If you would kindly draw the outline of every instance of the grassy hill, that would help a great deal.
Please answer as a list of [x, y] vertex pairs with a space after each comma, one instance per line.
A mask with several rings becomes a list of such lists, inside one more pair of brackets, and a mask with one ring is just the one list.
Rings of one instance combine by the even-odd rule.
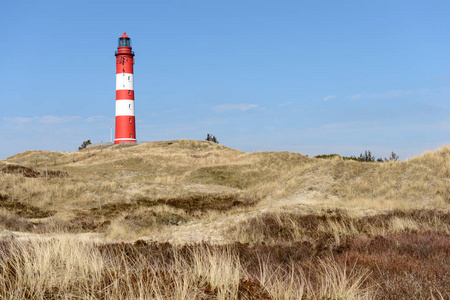
[[[330, 159], [312, 158], [296, 153], [282, 152], [259, 152], [247, 153], [207, 141], [178, 140], [163, 142], [153, 142], [132, 146], [96, 147], [68, 153], [43, 151], [27, 151], [0, 161], [0, 228], [4, 241], [1, 245], [0, 274], [0, 298], [22, 297], [28, 293], [37, 298], [49, 298], [69, 292], [78, 297], [109, 298], [118, 293], [125, 298], [244, 298], [254, 299], [343, 298], [388, 298], [392, 295], [404, 295], [405, 299], [449, 296], [449, 278], [438, 275], [449, 273], [450, 219], [450, 145], [405, 161], [361, 162], [334, 157]], [[41, 262], [53, 272], [65, 272], [65, 265], [83, 269], [86, 277], [70, 284], [55, 277], [22, 281], [31, 271], [20, 269], [24, 260], [30, 259], [40, 251], [58, 253], [56, 271], [45, 261]], [[91, 253], [93, 262], [76, 262], [65, 257], [67, 251]], [[11, 277], [7, 267], [16, 260], [14, 274], [22, 270], [24, 278]], [[123, 278], [113, 271], [120, 266], [130, 268], [131, 273]], [[120, 260], [124, 253], [131, 253], [132, 262]], [[131, 244], [115, 245], [115, 241], [126, 241]], [[94, 271], [89, 265], [101, 264]], [[30, 256], [24, 256], [24, 248]]]

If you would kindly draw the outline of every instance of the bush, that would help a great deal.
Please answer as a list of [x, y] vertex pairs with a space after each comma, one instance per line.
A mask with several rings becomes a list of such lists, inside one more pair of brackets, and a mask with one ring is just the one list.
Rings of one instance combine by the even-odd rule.
[[386, 159], [383, 160], [388, 161], [394, 160], [395, 161], [399, 160], [399, 156], [397, 155], [396, 154], [396, 153], [392, 151], [391, 156], [390, 155], [389, 159], [384, 158]]
[[216, 143], [220, 143], [219, 142], [214, 135], [208, 133], [206, 139], [204, 140], [209, 141]]
[[364, 154], [364, 155], [361, 153], [358, 159], [361, 161], [366, 162], [372, 162], [376, 160], [374, 156], [373, 157], [370, 150], [366, 150]]
[[82, 145], [77, 149], [80, 150], [84, 149], [89, 145], [91, 144], [91, 141], [89, 140], [85, 141], [83, 141]]

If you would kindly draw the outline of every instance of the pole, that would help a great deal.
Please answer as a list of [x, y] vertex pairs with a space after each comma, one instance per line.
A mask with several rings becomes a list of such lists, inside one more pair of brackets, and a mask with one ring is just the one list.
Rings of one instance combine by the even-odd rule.
[[111, 144], [113, 142], [112, 137], [112, 125], [110, 129], [111, 130], [110, 133]]

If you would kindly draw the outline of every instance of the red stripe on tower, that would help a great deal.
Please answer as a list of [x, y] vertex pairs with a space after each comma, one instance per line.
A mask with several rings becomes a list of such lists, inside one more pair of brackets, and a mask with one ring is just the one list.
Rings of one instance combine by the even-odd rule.
[[135, 122], [134, 99], [134, 80], [133, 76], [134, 54], [131, 45], [131, 40], [125, 33], [118, 39], [118, 48], [115, 54], [116, 58], [116, 102], [115, 125], [115, 144], [124, 143], [128, 144], [136, 143]]

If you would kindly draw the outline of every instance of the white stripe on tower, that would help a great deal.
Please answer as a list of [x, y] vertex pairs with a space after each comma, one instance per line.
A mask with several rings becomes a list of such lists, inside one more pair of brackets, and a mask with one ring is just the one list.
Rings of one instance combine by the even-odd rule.
[[134, 100], [116, 100], [116, 116], [133, 116], [135, 115], [134, 110]]
[[129, 73], [118, 73], [120, 74], [116, 74], [116, 90], [134, 90], [134, 83], [133, 74]]

